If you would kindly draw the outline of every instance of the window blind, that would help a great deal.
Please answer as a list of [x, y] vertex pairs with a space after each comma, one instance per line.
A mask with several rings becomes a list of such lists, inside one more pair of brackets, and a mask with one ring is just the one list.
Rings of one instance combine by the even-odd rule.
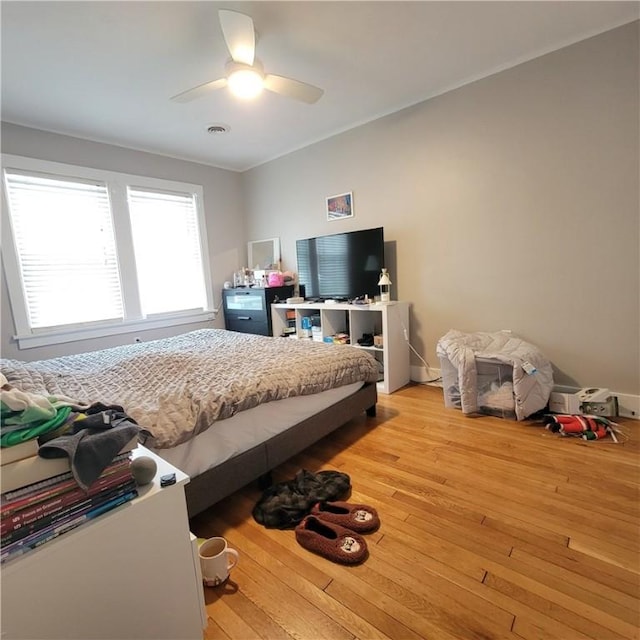
[[349, 245], [348, 238], [342, 234], [336, 236], [320, 237], [316, 240], [318, 247], [318, 272], [324, 277], [320, 285], [321, 296], [323, 292], [338, 296], [347, 296], [349, 293], [344, 275], [349, 272]]
[[34, 329], [123, 318], [123, 306], [115, 241], [106, 184], [65, 179], [55, 176], [28, 174], [13, 170], [5, 170], [5, 180], [10, 217], [30, 325]]
[[165, 192], [129, 187], [127, 191], [141, 308], [144, 315], [206, 308], [206, 289], [200, 240], [197, 208], [194, 194]]

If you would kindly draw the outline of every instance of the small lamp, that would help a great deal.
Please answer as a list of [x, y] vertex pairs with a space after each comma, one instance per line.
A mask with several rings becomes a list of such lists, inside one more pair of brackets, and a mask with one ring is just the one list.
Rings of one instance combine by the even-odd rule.
[[390, 286], [392, 283], [389, 276], [386, 268], [382, 268], [382, 270], [378, 284], [380, 288], [380, 294], [381, 302], [390, 302]]

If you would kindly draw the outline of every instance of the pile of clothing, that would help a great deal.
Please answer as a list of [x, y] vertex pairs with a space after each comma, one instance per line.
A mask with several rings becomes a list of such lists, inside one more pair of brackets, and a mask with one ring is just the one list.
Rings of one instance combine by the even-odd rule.
[[86, 490], [130, 441], [145, 432], [124, 411], [123, 407], [99, 403], [83, 404], [62, 395], [54, 396], [22, 391], [9, 383], [4, 375], [0, 373], [0, 447], [9, 447], [36, 438], [39, 444], [38, 455], [44, 458], [68, 457], [74, 478], [81, 487]]
[[253, 517], [259, 523], [268, 528], [288, 529], [296, 526], [310, 513], [313, 506], [316, 502], [334, 501], [346, 496], [351, 492], [350, 476], [344, 473], [328, 470], [315, 473], [302, 469], [296, 475], [293, 479], [274, 484], [265, 490], [253, 510]]

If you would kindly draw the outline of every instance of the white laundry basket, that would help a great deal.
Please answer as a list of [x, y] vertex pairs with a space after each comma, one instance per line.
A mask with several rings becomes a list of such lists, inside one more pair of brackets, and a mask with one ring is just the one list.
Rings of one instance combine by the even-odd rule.
[[[513, 391], [513, 367], [508, 364], [488, 358], [476, 357], [478, 400], [478, 410], [480, 414], [496, 416], [516, 420], [515, 405], [515, 397]], [[448, 358], [440, 356], [441, 371], [443, 383], [444, 399], [445, 407], [461, 409], [461, 394], [458, 371]]]
[[446, 406], [459, 406], [465, 415], [484, 413], [523, 420], [548, 407], [549, 396], [553, 388], [553, 371], [551, 363], [536, 346], [524, 340], [511, 331], [466, 333], [452, 328], [438, 342], [436, 351], [441, 363]]

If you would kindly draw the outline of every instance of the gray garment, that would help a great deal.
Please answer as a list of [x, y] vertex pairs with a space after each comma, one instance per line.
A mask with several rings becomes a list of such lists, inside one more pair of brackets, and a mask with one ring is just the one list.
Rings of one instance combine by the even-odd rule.
[[102, 409], [105, 405], [97, 404], [92, 412], [91, 408], [86, 412], [91, 414], [84, 418], [72, 423], [72, 432], [67, 432], [40, 445], [38, 455], [45, 458], [68, 457], [74, 478], [80, 487], [87, 490], [131, 440], [137, 437], [142, 430], [120, 407]]

